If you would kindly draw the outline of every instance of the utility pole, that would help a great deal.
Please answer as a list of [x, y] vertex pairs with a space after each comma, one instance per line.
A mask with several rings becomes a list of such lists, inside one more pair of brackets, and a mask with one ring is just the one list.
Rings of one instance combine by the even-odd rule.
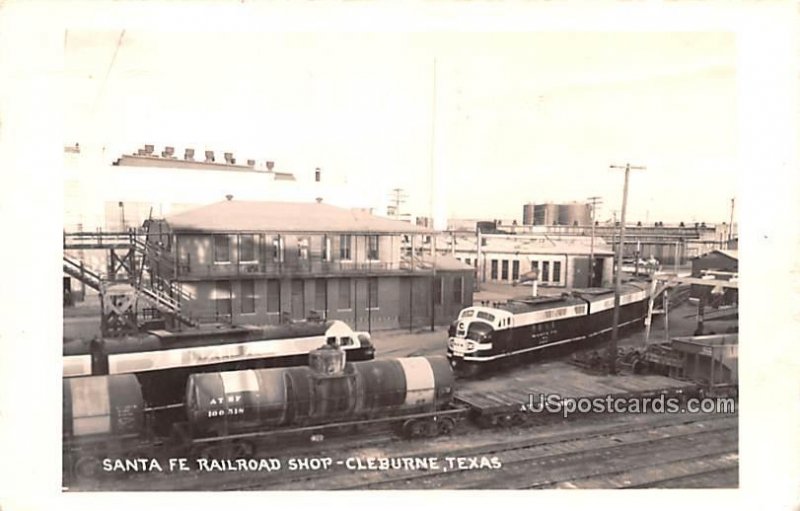
[[602, 203], [601, 197], [593, 196], [587, 199], [591, 204], [591, 233], [590, 256], [590, 272], [589, 287], [594, 287], [595, 277], [594, 267], [595, 263], [594, 250], [595, 230], [596, 206]]
[[395, 188], [391, 190], [390, 198], [391, 203], [393, 208], [393, 215], [397, 217], [401, 217], [401, 212], [400, 207], [405, 203], [408, 196], [402, 188]]
[[645, 170], [646, 167], [640, 166], [633, 166], [628, 163], [624, 166], [610, 165], [611, 169], [624, 169], [625, 171], [622, 206], [620, 220], [620, 232], [616, 257], [616, 266], [614, 296], [614, 303], [611, 340], [607, 349], [608, 365], [610, 374], [616, 374], [617, 341], [618, 341], [621, 278], [621, 270], [625, 233], [625, 219], [627, 202], [629, 175], [631, 169], [638, 170]]
[[733, 228], [734, 208], [735, 198], [731, 198], [731, 205], [730, 222], [728, 228], [728, 233], [727, 248], [730, 250], [733, 237]]

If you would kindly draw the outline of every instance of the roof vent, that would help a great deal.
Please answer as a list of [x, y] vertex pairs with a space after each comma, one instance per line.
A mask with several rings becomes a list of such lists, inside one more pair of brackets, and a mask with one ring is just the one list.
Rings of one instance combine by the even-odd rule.
[[151, 155], [153, 153], [154, 149], [154, 145], [150, 144], [146, 144], [143, 152], [147, 155]]
[[235, 163], [235, 159], [233, 157], [233, 153], [229, 152], [225, 152], [227, 153], [224, 153], [224, 157], [227, 164], [233, 164]]
[[174, 151], [174, 147], [168, 146], [167, 145], [162, 153], [162, 157], [169, 158], [173, 157]]
[[320, 182], [321, 178], [321, 171], [319, 167], [318, 166], [315, 170], [315, 182]]
[[266, 166], [268, 170], [268, 171], [272, 171], [272, 170], [274, 167], [274, 162], [272, 161], [266, 161]]
[[323, 202], [323, 198], [322, 197], [318, 197], [315, 199], [316, 203], [321, 203]]
[[247, 165], [250, 167], [254, 167], [256, 162], [254, 159], [248, 159], [247, 161]]
[[233, 195], [232, 194], [228, 194], [225, 196], [228, 201], [231, 201], [233, 199]]
[[205, 162], [207, 163], [215, 162], [214, 151], [207, 151], [209, 150], [205, 151]]
[[187, 148], [185, 149], [184, 158], [186, 160], [193, 161], [194, 159], [195, 150], [192, 148]]

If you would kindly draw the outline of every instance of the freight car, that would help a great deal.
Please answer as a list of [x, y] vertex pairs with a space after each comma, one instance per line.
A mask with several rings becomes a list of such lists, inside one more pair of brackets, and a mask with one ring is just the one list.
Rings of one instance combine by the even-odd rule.
[[184, 332], [152, 331], [140, 336], [88, 341], [76, 340], [65, 342], [63, 349], [63, 374], [65, 378], [93, 375], [135, 374], [138, 378], [146, 404], [153, 406], [165, 406], [181, 402], [187, 378], [191, 373], [305, 365], [310, 352], [333, 337], [347, 354], [347, 359], [353, 361], [374, 359], [374, 349], [368, 333], [354, 331], [343, 321], [322, 322], [305, 322], [286, 325], [257, 327], [247, 326], [209, 330], [192, 330]]
[[131, 375], [112, 375], [64, 380], [64, 458], [68, 469], [86, 475], [98, 470], [102, 459], [121, 455], [134, 458], [158, 445], [190, 453], [199, 459], [223, 456], [245, 457], [253, 453], [255, 440], [261, 437], [313, 432], [350, 425], [387, 424], [396, 426], [401, 434], [408, 437], [448, 434], [465, 414], [465, 409], [453, 406], [454, 377], [445, 357], [417, 357], [368, 361], [346, 365], [344, 351], [333, 348], [323, 348], [310, 353], [310, 366], [191, 374], [185, 388], [185, 421], [174, 424], [170, 438], [157, 436], [148, 423], [138, 383]]
[[[473, 306], [463, 309], [450, 327], [447, 354], [451, 365], [460, 376], [474, 376], [482, 372], [515, 363], [532, 360], [545, 351], [557, 351], [561, 354], [577, 350], [606, 339], [611, 331], [614, 301], [613, 290], [592, 288], [552, 297], [537, 297], [514, 299], [498, 307]], [[622, 287], [620, 298], [620, 328], [621, 332], [642, 326], [647, 312], [649, 294], [645, 283], [629, 282]]]

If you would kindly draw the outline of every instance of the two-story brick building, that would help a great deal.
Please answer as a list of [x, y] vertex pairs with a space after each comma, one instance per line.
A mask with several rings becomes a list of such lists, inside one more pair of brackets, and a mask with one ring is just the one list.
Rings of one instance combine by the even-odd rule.
[[191, 299], [182, 299], [182, 312], [201, 321], [228, 322], [235, 324], [271, 324], [314, 317], [344, 320], [354, 328], [363, 330], [419, 327], [432, 324], [445, 324], [452, 320], [460, 309], [472, 304], [473, 272], [470, 267], [452, 258], [438, 257], [434, 265], [430, 257], [409, 256], [431, 230], [404, 222], [379, 217], [362, 210], [351, 210], [320, 203], [255, 202], [228, 200], [149, 222], [149, 264], [155, 274], [171, 282], [177, 282]]

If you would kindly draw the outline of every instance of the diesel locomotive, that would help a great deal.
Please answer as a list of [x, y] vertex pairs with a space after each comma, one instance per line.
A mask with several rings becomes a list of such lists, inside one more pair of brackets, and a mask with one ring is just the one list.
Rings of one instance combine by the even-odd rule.
[[305, 365], [310, 352], [333, 338], [351, 361], [374, 359], [374, 348], [367, 332], [355, 332], [344, 322], [335, 320], [323, 322], [304, 322], [274, 326], [242, 326], [220, 329], [177, 332], [154, 330], [142, 335], [91, 341], [75, 340], [65, 342], [63, 348], [63, 378], [96, 375], [110, 375], [133, 374], [137, 376], [146, 402], [154, 406], [164, 406], [181, 402], [186, 381], [191, 373]]
[[[546, 351], [575, 351], [597, 341], [605, 340], [611, 332], [614, 303], [613, 290], [592, 288], [552, 297], [537, 297], [514, 299], [498, 307], [473, 306], [463, 309], [456, 320], [449, 326], [447, 353], [450, 364], [459, 376], [468, 377], [502, 366], [532, 360]], [[623, 285], [620, 296], [620, 313], [619, 326], [621, 333], [642, 326], [647, 313], [649, 295], [646, 283], [630, 282]]]

